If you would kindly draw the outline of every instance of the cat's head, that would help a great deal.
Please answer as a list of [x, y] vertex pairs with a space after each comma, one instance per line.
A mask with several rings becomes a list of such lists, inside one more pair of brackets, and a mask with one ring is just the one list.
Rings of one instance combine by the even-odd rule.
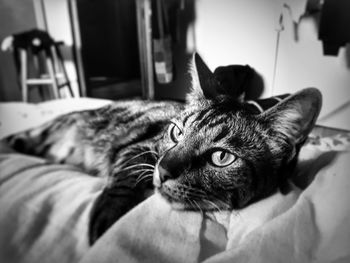
[[286, 180], [286, 174], [297, 157], [298, 149], [305, 140], [312, 129], [320, 111], [322, 100], [320, 92], [313, 88], [305, 89], [290, 96], [266, 111], [258, 115], [253, 115], [246, 111], [243, 104], [237, 102], [236, 98], [222, 92], [213, 74], [198, 55], [194, 55], [193, 68], [193, 90], [188, 97], [186, 109], [180, 116], [172, 121], [165, 139], [166, 143], [162, 155], [158, 161], [154, 174], [154, 184], [159, 193], [174, 205], [183, 208], [208, 210], [241, 208], [276, 191], [282, 182]]

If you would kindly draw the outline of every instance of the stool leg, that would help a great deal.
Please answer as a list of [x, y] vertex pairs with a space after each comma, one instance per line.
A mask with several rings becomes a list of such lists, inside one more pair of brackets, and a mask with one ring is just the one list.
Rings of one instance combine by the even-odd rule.
[[[46, 68], [42, 65], [42, 61], [40, 59], [40, 54], [32, 54], [33, 66], [33, 70], [35, 71], [36, 75], [37, 78], [41, 78], [41, 72], [44, 72], [44, 69], [42, 68]], [[37, 88], [39, 92], [39, 94], [42, 100], [45, 100], [45, 94], [43, 90], [43, 85], [37, 85]]]
[[52, 84], [54, 96], [56, 99], [60, 98], [58, 89], [58, 85], [55, 74], [53, 61], [51, 56], [47, 56], [46, 59], [47, 66], [50, 77], [52, 81]]
[[21, 84], [22, 100], [25, 102], [29, 101], [28, 100], [28, 87], [27, 83], [28, 69], [27, 54], [26, 50], [22, 49], [20, 49], [20, 68]]
[[71, 96], [74, 98], [74, 96], [71, 85], [70, 86], [70, 81], [66, 70], [63, 57], [61, 52], [58, 46], [54, 46], [56, 47], [54, 48], [56, 52], [55, 54], [56, 54], [59, 61], [59, 63], [63, 73], [66, 85], [67, 86]]

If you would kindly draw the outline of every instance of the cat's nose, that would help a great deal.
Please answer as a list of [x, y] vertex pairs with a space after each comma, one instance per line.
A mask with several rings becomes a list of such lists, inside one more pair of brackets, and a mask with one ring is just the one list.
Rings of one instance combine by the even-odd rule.
[[171, 174], [165, 169], [159, 165], [155, 168], [153, 178], [153, 183], [155, 187], [161, 187], [164, 182], [171, 178]]
[[168, 180], [172, 178], [172, 177], [169, 171], [168, 171], [161, 166], [158, 166], [158, 170], [160, 182], [163, 183]]

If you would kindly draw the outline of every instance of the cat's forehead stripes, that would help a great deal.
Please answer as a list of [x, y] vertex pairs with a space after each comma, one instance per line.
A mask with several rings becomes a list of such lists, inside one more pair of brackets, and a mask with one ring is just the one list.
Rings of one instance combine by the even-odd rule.
[[[204, 128], [204, 127], [208, 127], [211, 124], [215, 123], [220, 116], [215, 110], [211, 109], [208, 109], [205, 114], [199, 114], [201, 118], [197, 118], [196, 120], [197, 124], [197, 129], [200, 130]], [[215, 126], [213, 124], [211, 128]]]
[[208, 123], [208, 127], [211, 128], [213, 128], [219, 125], [221, 126], [223, 125], [230, 124], [232, 122], [232, 118], [230, 118], [230, 117], [226, 115], [221, 115], [223, 116], [219, 116], [214, 119], [212, 119], [212, 121]]
[[[234, 148], [234, 149], [242, 147], [242, 146], [246, 140], [249, 146], [255, 133], [257, 132], [255, 128], [249, 129], [246, 127], [255, 127], [256, 123], [253, 121], [254, 117], [250, 119], [243, 113], [241, 108], [237, 107], [209, 107], [200, 109], [196, 108], [188, 109], [180, 121], [183, 125], [184, 132], [188, 134], [192, 141], [197, 141], [199, 149], [201, 145], [207, 145], [222, 147]], [[239, 138], [244, 135], [244, 142]]]
[[205, 110], [198, 111], [198, 109], [189, 109], [187, 112], [186, 110], [179, 120], [182, 123], [183, 127], [193, 127], [197, 125], [198, 124], [198, 120], [202, 118], [208, 111], [207, 109]]
[[225, 124], [221, 129], [221, 131], [214, 137], [213, 141], [214, 143], [219, 141], [225, 138], [229, 135], [230, 131], [230, 130]]
[[208, 109], [204, 109], [199, 112], [194, 120], [194, 122], [201, 122], [204, 117], [208, 114], [209, 114], [212, 109], [210, 108], [206, 108]]
[[231, 125], [235, 121], [236, 117], [237, 117], [235, 112], [223, 112], [219, 110], [214, 108], [215, 109], [209, 109], [202, 112], [198, 113], [197, 117], [194, 120], [196, 128], [198, 131], [209, 128], [210, 129], [214, 128], [217, 126], [227, 125]]
[[183, 126], [186, 126], [187, 121], [193, 116], [195, 115], [195, 112], [191, 112], [187, 114], [186, 115], [182, 120]]

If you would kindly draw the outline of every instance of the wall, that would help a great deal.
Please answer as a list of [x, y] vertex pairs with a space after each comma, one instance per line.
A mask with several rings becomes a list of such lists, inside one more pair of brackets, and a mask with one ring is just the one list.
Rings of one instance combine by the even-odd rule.
[[[191, 77], [188, 73], [189, 69], [189, 63], [192, 58], [193, 48], [195, 44], [194, 33], [194, 24], [196, 20], [195, 13], [196, 0], [183, 0], [183, 8], [181, 8], [181, 4], [179, 0], [166, 0], [169, 10], [169, 18], [170, 22], [173, 26], [172, 38], [173, 38], [172, 48], [173, 54], [173, 63], [174, 67], [173, 72], [174, 76], [173, 81], [168, 84], [159, 84], [155, 78], [155, 95], [156, 99], [170, 99], [183, 100], [185, 99], [185, 95], [189, 90], [191, 82]], [[153, 11], [153, 15], [155, 15], [155, 11]]]
[[[38, 2], [38, 7], [36, 16], [45, 16], [45, 20], [46, 24], [38, 21], [38, 27], [42, 29], [47, 31], [55, 40], [64, 42], [60, 49], [63, 54], [65, 66], [72, 89], [75, 96], [79, 96], [78, 78], [73, 54], [73, 37], [71, 27], [71, 20], [69, 14], [68, 0], [43, 0], [44, 6], [40, 5], [40, 0], [32, 0]], [[66, 91], [62, 95], [67, 96], [68, 90], [66, 89], [62, 92]]]
[[[76, 70], [73, 60], [72, 46], [73, 42], [70, 27], [67, 2], [66, 0], [59, 1], [55, 0], [45, 0], [45, 10], [49, 19], [47, 19], [48, 32], [57, 40], [63, 40], [65, 44], [61, 49], [65, 58], [65, 64], [74, 93], [77, 97], [79, 93], [78, 87]], [[34, 4], [34, 0], [1, 0], [0, 5], [0, 41], [11, 34], [37, 28], [45, 29], [45, 26], [40, 24], [36, 19]], [[0, 101], [21, 101], [21, 94], [16, 71], [11, 52], [4, 52], [0, 51]], [[29, 97], [31, 102], [40, 101], [41, 97], [38, 93], [37, 88], [29, 89]]]
[[[294, 39], [294, 28], [292, 19], [296, 20], [305, 7], [305, 0], [221, 0], [217, 1], [207, 0], [196, 0], [196, 14], [195, 31], [196, 43], [195, 48], [201, 55], [213, 71], [217, 66], [232, 64], [250, 64], [262, 76], [265, 88], [262, 96], [266, 97], [271, 95], [297, 91], [305, 87], [313, 86], [320, 89], [324, 97], [324, 103], [319, 122], [321, 124], [350, 130], [350, 121], [348, 121], [350, 114], [350, 67], [349, 50], [342, 49], [338, 57], [323, 56], [321, 43], [317, 38], [317, 31], [312, 18], [302, 19], [298, 29], [299, 41]], [[277, 30], [279, 26], [279, 19], [281, 12], [283, 16], [283, 23], [285, 27], [280, 36], [277, 57], [276, 52]], [[284, 2], [291, 6], [290, 10], [283, 8]], [[274, 70], [276, 63], [276, 73]]]
[[[295, 40], [293, 22], [298, 16], [283, 8], [283, 3], [288, 3], [297, 14], [305, 7], [305, 0], [195, 0], [185, 0], [186, 6], [189, 14], [181, 16], [181, 27], [189, 31], [182, 33], [187, 45], [180, 45], [181, 52], [185, 55], [180, 59], [177, 51], [175, 58], [178, 68], [176, 81], [171, 85], [158, 87], [158, 93], [161, 98], [172, 97], [181, 99], [188, 89], [189, 81], [189, 76], [185, 73], [190, 55], [193, 51], [197, 50], [212, 69], [218, 66], [230, 64], [250, 64], [261, 74], [265, 88], [262, 97], [288, 92], [294, 92], [308, 86], [318, 87], [322, 91], [324, 98], [324, 103], [319, 122], [321, 124], [350, 130], [350, 123], [347, 118], [350, 114], [350, 47], [342, 49], [338, 57], [323, 56], [322, 52], [321, 43], [317, 38], [317, 29], [312, 18], [306, 18], [301, 21], [298, 30], [299, 41]], [[35, 19], [32, 0], [1, 0], [0, 5], [0, 40], [12, 33], [33, 28], [35, 24]], [[17, 80], [11, 54], [0, 52], [0, 100], [20, 100], [20, 91], [17, 85]], [[278, 22], [281, 12], [283, 15], [285, 28], [280, 35], [278, 51], [276, 60], [276, 45]], [[71, 38], [63, 31], [55, 29], [59, 37]], [[56, 7], [53, 5], [51, 19], [55, 14]], [[53, 28], [60, 23], [48, 25]], [[62, 19], [55, 17], [52, 21], [57, 21]], [[69, 45], [72, 40], [64, 39]], [[64, 24], [59, 28], [67, 28]], [[50, 0], [52, 4], [57, 2]]]
[[[34, 28], [36, 24], [32, 0], [0, 0], [0, 42], [9, 35]], [[11, 52], [5, 52], [0, 51], [0, 101], [8, 101], [21, 100], [21, 95], [14, 64]]]
[[299, 40], [295, 42], [293, 32], [293, 25], [288, 16], [285, 14], [285, 30], [281, 35], [281, 39], [279, 51], [276, 78], [275, 89], [274, 93], [282, 93], [288, 91], [298, 90], [303, 87], [316, 87], [321, 90], [323, 97], [323, 109], [319, 119], [319, 123], [327, 126], [338, 127], [350, 130], [350, 51], [350, 44], [340, 49], [338, 56], [323, 56], [322, 42], [317, 39], [317, 26], [315, 26], [314, 19], [310, 17], [303, 19], [300, 24], [297, 32], [299, 36]]

